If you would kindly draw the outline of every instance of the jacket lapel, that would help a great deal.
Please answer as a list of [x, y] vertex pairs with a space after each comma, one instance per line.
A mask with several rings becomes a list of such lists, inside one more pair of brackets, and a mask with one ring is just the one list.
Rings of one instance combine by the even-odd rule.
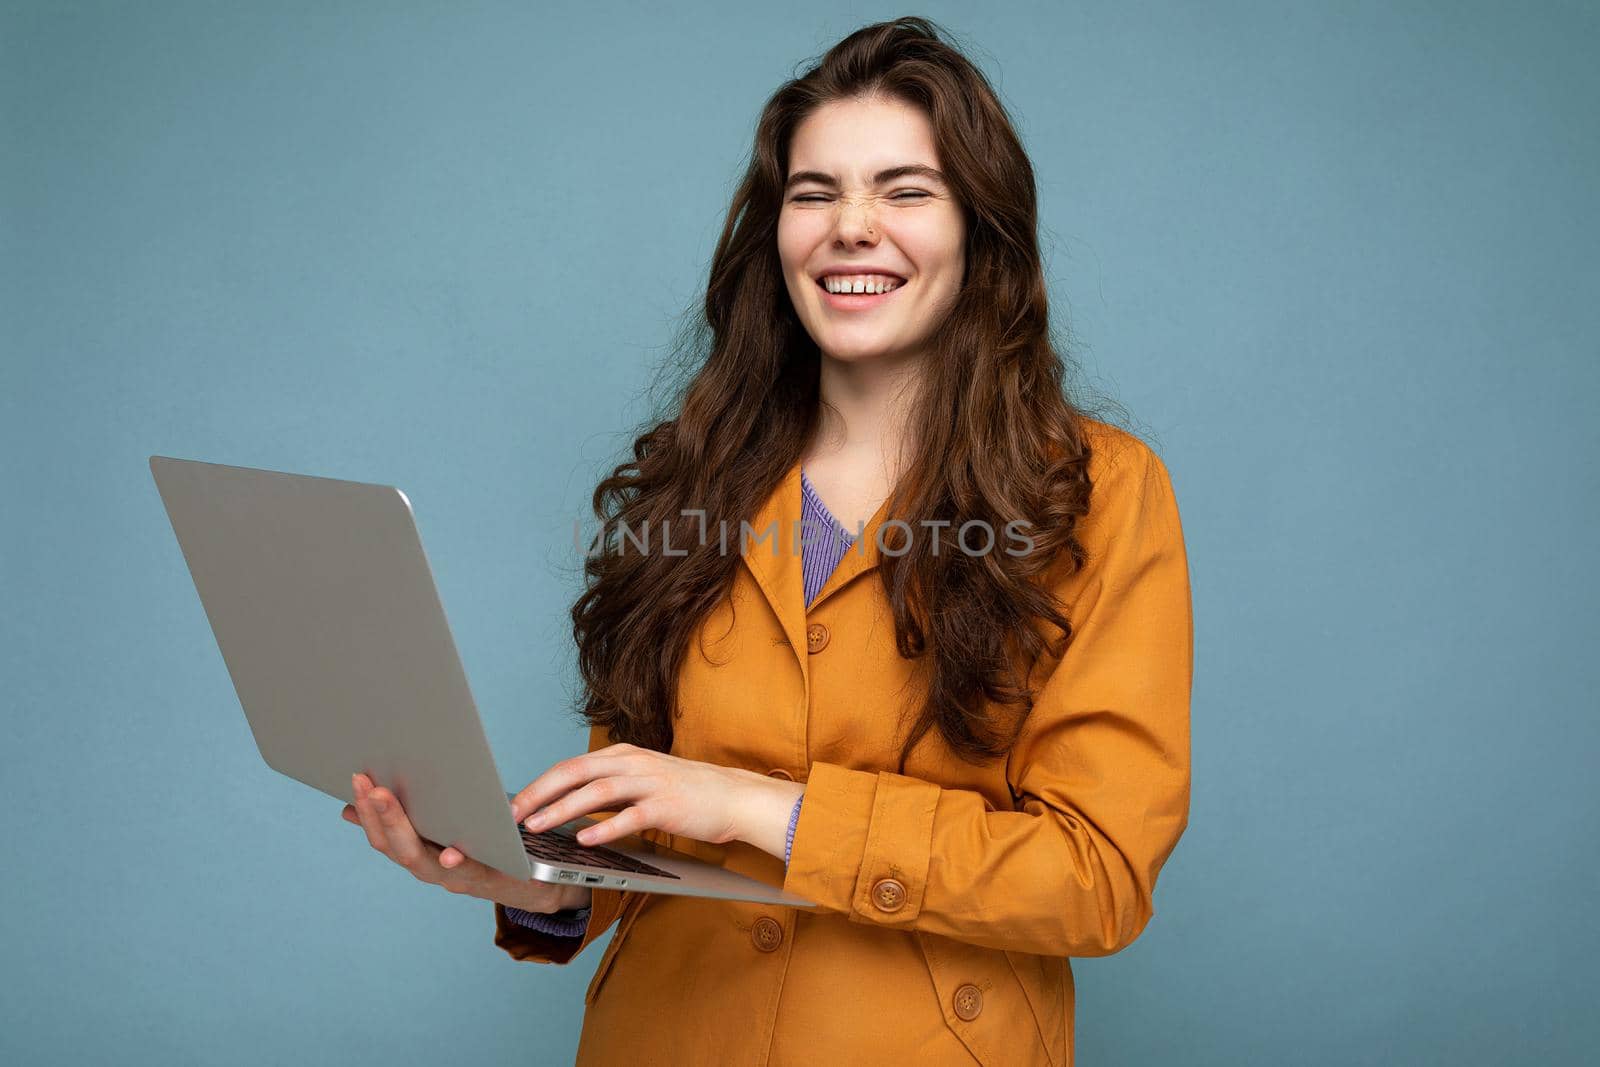
[[796, 461], [751, 521], [748, 536], [742, 527], [729, 533], [737, 538], [742, 558], [778, 619], [791, 648], [798, 656], [803, 675], [805, 669], [805, 615], [802, 561], [794, 531], [801, 514], [800, 461]]
[[[879, 533], [888, 515], [889, 501], [886, 497], [865, 524], [861, 534], [845, 553], [810, 605], [810, 610], [816, 610], [831, 596], [855, 579], [876, 569], [880, 564]], [[797, 489], [796, 494], [798, 507], [798, 474], [796, 474]]]
[[[751, 534], [739, 544], [742, 558], [774, 612], [807, 679], [806, 627], [808, 610], [804, 597], [804, 577], [799, 525], [803, 514], [801, 483], [802, 462], [797, 459], [751, 521]], [[878, 533], [888, 514], [889, 499], [884, 500], [866, 524], [860, 537], [850, 546], [809, 607], [814, 611], [844, 586], [879, 566]], [[736, 537], [743, 532], [729, 531]]]

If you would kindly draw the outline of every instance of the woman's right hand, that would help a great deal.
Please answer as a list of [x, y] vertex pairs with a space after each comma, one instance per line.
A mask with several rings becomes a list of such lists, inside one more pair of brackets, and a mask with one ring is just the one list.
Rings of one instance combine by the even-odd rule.
[[423, 882], [438, 885], [453, 893], [469, 895], [534, 912], [546, 913], [589, 905], [592, 894], [588, 888], [555, 884], [532, 879], [517, 879], [468, 857], [452, 846], [440, 849], [420, 838], [393, 791], [372, 784], [366, 774], [357, 773], [351, 777], [356, 804], [344, 806], [341, 817], [363, 827], [370, 845]]

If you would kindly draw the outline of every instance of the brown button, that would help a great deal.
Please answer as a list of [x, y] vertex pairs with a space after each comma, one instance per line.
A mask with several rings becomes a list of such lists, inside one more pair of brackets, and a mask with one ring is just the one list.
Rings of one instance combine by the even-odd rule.
[[899, 910], [906, 902], [906, 891], [902, 883], [892, 878], [880, 879], [872, 886], [871, 895], [874, 904], [880, 911], [891, 912]]
[[790, 781], [794, 781], [792, 774], [786, 770], [781, 768], [777, 768], [767, 772], [767, 776]]
[[761, 951], [768, 952], [776, 950], [781, 944], [783, 937], [783, 929], [780, 923], [771, 917], [763, 916], [757, 919], [753, 925], [751, 932], [752, 939], [756, 947]]
[[982, 1011], [982, 994], [979, 988], [970, 983], [959, 986], [954, 994], [953, 1004], [956, 1015], [964, 1021], [973, 1021]]
[[827, 646], [829, 639], [829, 632], [827, 627], [819, 621], [808, 625], [806, 633], [808, 652], [814, 654], [820, 652]]

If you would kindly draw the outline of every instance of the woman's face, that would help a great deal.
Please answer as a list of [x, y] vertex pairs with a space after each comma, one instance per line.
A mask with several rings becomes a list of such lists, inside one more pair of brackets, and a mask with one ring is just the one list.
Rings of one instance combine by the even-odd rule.
[[[796, 128], [790, 145], [788, 182], [778, 222], [779, 255], [788, 293], [803, 325], [825, 355], [845, 362], [914, 359], [923, 351], [936, 325], [954, 301], [964, 275], [964, 222], [961, 210], [940, 175], [931, 125], [922, 111], [903, 102], [883, 98], [841, 101], [822, 106]], [[896, 288], [881, 295], [869, 295], [876, 285], [850, 285], [861, 294], [832, 295], [818, 283], [826, 272], [858, 281], [861, 275], [893, 275]], [[930, 172], [883, 175], [884, 171], [920, 165]]]

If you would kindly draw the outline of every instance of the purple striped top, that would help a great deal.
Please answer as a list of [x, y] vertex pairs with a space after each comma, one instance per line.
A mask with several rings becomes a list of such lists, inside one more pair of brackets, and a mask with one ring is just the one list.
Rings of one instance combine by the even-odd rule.
[[[854, 537], [831, 515], [802, 468], [801, 477], [802, 499], [802, 565], [805, 602], [808, 607], [854, 542]], [[508, 906], [505, 911], [513, 921], [537, 931], [561, 936], [582, 937], [586, 932], [590, 908], [566, 909], [551, 913], [531, 912]], [[786, 831], [785, 862], [787, 866], [803, 797], [795, 801]]]
[[802, 501], [802, 569], [806, 603], [808, 607], [845, 554], [854, 543], [854, 539], [833, 516], [824, 505], [803, 469], [801, 475]]

